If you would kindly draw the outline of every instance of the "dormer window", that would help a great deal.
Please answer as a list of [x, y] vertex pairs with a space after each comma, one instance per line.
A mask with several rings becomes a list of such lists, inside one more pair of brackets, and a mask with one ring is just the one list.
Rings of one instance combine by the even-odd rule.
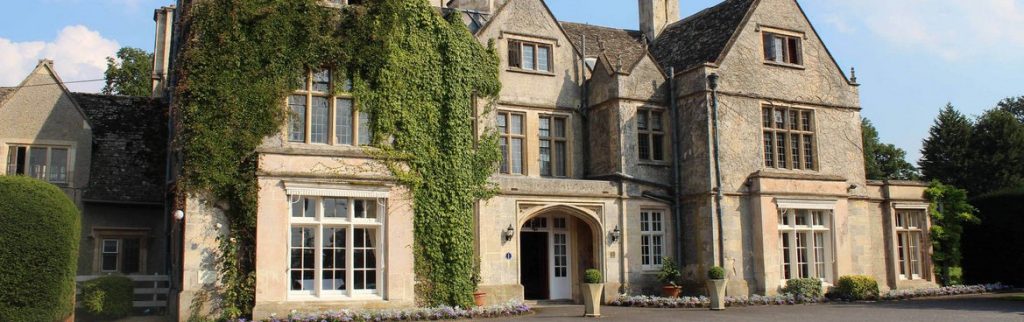
[[766, 62], [794, 65], [803, 65], [801, 37], [770, 32], [763, 32], [764, 48], [764, 56]]
[[543, 44], [516, 40], [509, 40], [509, 58], [508, 56], [509, 67], [518, 69], [531, 71], [550, 72], [553, 70], [552, 65], [551, 46], [547, 44]]

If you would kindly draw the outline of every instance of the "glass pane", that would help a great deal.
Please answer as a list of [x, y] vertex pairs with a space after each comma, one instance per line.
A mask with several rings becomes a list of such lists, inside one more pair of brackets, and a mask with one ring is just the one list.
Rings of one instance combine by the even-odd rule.
[[13, 146], [9, 148], [8, 161], [7, 175], [16, 174], [25, 174], [25, 160], [24, 156], [26, 147], [17, 147]]
[[140, 273], [140, 240], [136, 238], [123, 239], [123, 263], [121, 269], [121, 273], [126, 274]]
[[799, 112], [798, 111], [794, 111], [790, 110], [792, 111], [788, 111], [789, 119], [789, 128], [793, 130], [799, 130], [799, 124], [798, 120], [799, 116]]
[[497, 116], [496, 121], [499, 133], [509, 133], [508, 130], [508, 126], [507, 121], [508, 115], [504, 113], [498, 113]]
[[112, 254], [103, 254], [102, 256], [101, 271], [117, 271], [117, 260], [118, 254], [114, 253]]
[[789, 147], [790, 146], [792, 165], [794, 169], [800, 169], [804, 165], [801, 161], [800, 154], [801, 151], [800, 136], [799, 134], [791, 134], [790, 136], [791, 140]]
[[650, 235], [641, 235], [641, 251], [642, 265], [651, 265], [651, 250]]
[[523, 174], [523, 148], [522, 139], [518, 138], [513, 138], [511, 141], [511, 174]]
[[369, 113], [365, 112], [358, 112], [359, 120], [359, 145], [370, 145], [372, 138], [372, 133], [371, 129], [372, 123], [372, 119]]
[[804, 155], [804, 161], [805, 163], [804, 168], [809, 170], [814, 169], [814, 163], [815, 157], [813, 147], [813, 135], [803, 135]]
[[329, 100], [325, 97], [313, 97], [312, 105], [311, 126], [311, 143], [327, 143], [328, 138], [329, 116]]
[[355, 218], [362, 218], [373, 219], [377, 218], [377, 204], [376, 200], [354, 200], [354, 208]]
[[808, 111], [803, 111], [802, 113], [801, 111], [802, 129], [804, 131], [811, 131], [811, 119], [810, 114], [812, 114]]
[[762, 114], [762, 126], [765, 128], [771, 128], [772, 124], [771, 117], [771, 113], [772, 113], [770, 108], [764, 108]]
[[348, 199], [344, 198], [323, 198], [323, 205], [324, 209], [323, 216], [329, 218], [348, 218]]
[[550, 125], [551, 119], [549, 118], [543, 117], [539, 119], [539, 136], [542, 137], [550, 137], [551, 135], [551, 123]]
[[638, 135], [638, 155], [640, 159], [647, 160], [651, 160], [650, 141], [650, 134], [643, 133]]
[[799, 226], [807, 226], [808, 224], [808, 219], [807, 221], [808, 215], [809, 215], [807, 210], [798, 210], [796, 216], [796, 225]]
[[796, 233], [796, 250], [797, 254], [798, 276], [800, 278], [804, 278], [809, 277], [809, 270], [807, 254], [807, 238], [806, 233]]
[[47, 148], [31, 147], [30, 150], [29, 160], [30, 170], [30, 176], [34, 178], [45, 179], [46, 169]]
[[551, 176], [551, 141], [547, 140], [540, 140], [539, 143], [539, 159], [541, 175], [547, 176]]
[[773, 43], [774, 55], [774, 60], [777, 62], [784, 62], [785, 56], [784, 52], [785, 46], [783, 38], [778, 36], [773, 36], [772, 39]]
[[782, 233], [780, 237], [780, 241], [782, 246], [783, 270], [783, 275], [785, 279], [792, 279], [791, 264], [791, 257], [790, 253], [791, 249], [790, 242], [790, 233]]
[[664, 160], [664, 135], [656, 134], [658, 135], [651, 135], [652, 139], [653, 160], [657, 160], [659, 161]]
[[775, 128], [784, 129], [785, 129], [785, 123], [784, 110], [774, 110], [774, 116], [773, 116], [775, 123]]
[[650, 216], [648, 212], [641, 212], [640, 215], [640, 223], [641, 231], [644, 232], [650, 232]]
[[652, 212], [651, 215], [652, 220], [651, 221], [651, 229], [656, 232], [661, 232], [662, 230], [662, 217], [660, 212]]
[[353, 142], [353, 103], [351, 99], [336, 99], [336, 106], [335, 135], [337, 144], [351, 145]]
[[651, 130], [656, 131], [662, 131], [663, 127], [662, 120], [662, 113], [660, 112], [656, 112], [652, 111], [651, 114], [650, 124]]
[[522, 64], [522, 68], [527, 70], [531, 70], [535, 69], [534, 62], [535, 52], [534, 54], [535, 48], [533, 45], [523, 45]]
[[52, 182], [67, 182], [68, 164], [68, 149], [62, 148], [52, 148], [51, 153], [49, 171], [49, 180]]
[[648, 121], [647, 117], [648, 117], [647, 111], [639, 111], [637, 115], [637, 128], [640, 130], [644, 130], [648, 129]]
[[324, 70], [314, 71], [313, 80], [313, 91], [322, 92], [329, 92], [330, 88], [331, 74], [330, 70]]
[[520, 135], [524, 134], [524, 124], [523, 126], [524, 119], [524, 115], [512, 114], [511, 116], [512, 120], [511, 133]]
[[553, 136], [559, 138], [566, 138], [566, 119], [562, 118], [553, 118], [554, 125], [554, 129]]
[[507, 138], [503, 138], [499, 140], [500, 149], [502, 156], [500, 167], [500, 173], [509, 173], [509, 156], [508, 143]]
[[555, 142], [555, 176], [567, 176], [567, 144], [563, 141]]
[[543, 71], [550, 71], [549, 57], [550, 48], [543, 46], [539, 46], [538, 49], [537, 60], [538, 58], [538, 70]]
[[102, 252], [105, 253], [117, 253], [119, 249], [119, 240], [103, 240], [103, 248]]
[[774, 167], [774, 147], [773, 143], [774, 141], [772, 132], [764, 132], [764, 158], [766, 167]]
[[776, 133], [776, 141], [777, 147], [776, 145], [778, 156], [778, 168], [787, 168], [787, 161], [786, 141], [786, 137], [785, 133]]
[[289, 127], [289, 141], [294, 142], [305, 142], [305, 126], [306, 96], [302, 95], [293, 95], [289, 97], [290, 118]]

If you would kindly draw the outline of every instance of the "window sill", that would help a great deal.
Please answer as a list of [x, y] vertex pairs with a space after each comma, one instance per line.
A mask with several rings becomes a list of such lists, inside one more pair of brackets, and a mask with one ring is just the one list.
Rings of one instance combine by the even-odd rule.
[[671, 162], [667, 161], [658, 161], [644, 160], [640, 160], [637, 164], [644, 166], [665, 167], [671, 166]]
[[783, 63], [772, 61], [767, 61], [767, 60], [763, 62], [766, 65], [775, 66], [793, 69], [800, 70], [804, 70], [807, 68], [803, 65], [794, 64], [788, 63]]
[[519, 73], [536, 75], [543, 76], [547, 76], [552, 77], [557, 76], [552, 72], [545, 71], [531, 70], [512, 67], [511, 67], [507, 69], [507, 71], [512, 72]]
[[348, 302], [371, 301], [384, 301], [383, 297], [377, 294], [357, 294], [352, 296], [342, 295], [328, 295], [318, 296], [301, 293], [292, 293], [288, 295], [287, 302]]

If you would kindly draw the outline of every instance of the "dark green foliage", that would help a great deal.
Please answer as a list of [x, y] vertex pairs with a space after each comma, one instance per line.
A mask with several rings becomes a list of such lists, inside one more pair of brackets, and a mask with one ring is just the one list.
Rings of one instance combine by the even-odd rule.
[[722, 267], [716, 266], [709, 269], [708, 274], [708, 278], [712, 280], [721, 280], [725, 279], [725, 271]]
[[816, 299], [821, 298], [823, 294], [821, 281], [816, 278], [802, 278], [800, 279], [791, 279], [787, 281], [786, 286], [782, 289], [783, 293], [793, 294], [795, 296], [800, 296], [806, 299]]
[[495, 191], [488, 180], [500, 155], [493, 133], [475, 141], [472, 109], [477, 99], [489, 103], [499, 92], [497, 53], [479, 44], [460, 21], [447, 22], [423, 1], [382, 0], [338, 10], [319, 6], [316, 0], [290, 1], [258, 0], [210, 0], [196, 3], [187, 16], [189, 29], [180, 59], [178, 93], [181, 137], [177, 140], [184, 154], [185, 191], [208, 191], [229, 203], [230, 238], [221, 239], [221, 274], [224, 317], [231, 318], [247, 314], [253, 303], [256, 185], [256, 146], [283, 127], [286, 112], [282, 102], [308, 68], [333, 67], [337, 82], [345, 78], [336, 75], [343, 72], [352, 78], [358, 108], [372, 113], [375, 150], [367, 151], [388, 163], [394, 175], [413, 192], [415, 217], [416, 290], [421, 305], [471, 305], [473, 298], [473, 204]]
[[1024, 187], [1024, 125], [1010, 112], [1000, 109], [994, 109], [988, 111], [978, 119], [972, 133], [970, 147], [969, 171], [964, 171], [968, 177], [969, 184], [966, 188], [975, 196], [1006, 189]]
[[862, 275], [849, 275], [847, 276], [842, 276], [831, 290], [829, 296], [833, 298], [848, 300], [868, 300], [877, 299], [879, 295], [879, 287], [877, 282], [873, 277]]
[[1008, 112], [1012, 114], [1022, 123], [1024, 123], [1024, 96], [1017, 97], [1013, 97], [1007, 98], [997, 104], [997, 108]]
[[675, 286], [677, 282], [679, 282], [681, 278], [681, 273], [672, 258], [668, 257], [663, 257], [662, 262], [662, 267], [657, 276], [657, 279], [664, 285], [671, 285]]
[[961, 238], [965, 224], [976, 224], [979, 220], [974, 214], [977, 210], [968, 203], [967, 191], [946, 185], [934, 180], [924, 194], [931, 204], [930, 211], [932, 222], [930, 234], [933, 248], [932, 260], [939, 274], [940, 282], [944, 285], [951, 285], [951, 268], [960, 266], [961, 260]]
[[106, 85], [101, 92], [109, 95], [113, 94], [129, 96], [140, 96], [147, 97], [152, 94], [152, 85], [153, 55], [141, 49], [129, 47], [123, 47], [116, 53], [116, 57], [107, 57], [107, 68], [105, 72]]
[[929, 137], [923, 141], [922, 158], [919, 162], [922, 174], [926, 180], [937, 180], [943, 183], [959, 187], [968, 187], [970, 174], [967, 170], [971, 152], [971, 136], [973, 124], [968, 118], [956, 110], [950, 103], [938, 115], [929, 131]]
[[880, 142], [878, 131], [868, 119], [862, 118], [862, 125], [863, 147], [866, 175], [869, 180], [917, 180], [919, 177], [918, 171], [913, 165], [906, 161], [906, 152], [892, 144], [884, 144]]
[[596, 269], [586, 269], [584, 276], [584, 283], [593, 284], [602, 283], [602, 275], [600, 271]]
[[125, 276], [113, 275], [98, 278], [82, 283], [81, 296], [81, 303], [86, 312], [96, 316], [109, 319], [115, 319], [127, 316], [131, 313], [133, 307], [134, 287], [133, 282]]
[[971, 203], [977, 207], [981, 224], [965, 226], [962, 246], [963, 252], [963, 279], [969, 283], [987, 283], [1000, 282], [1017, 286], [1024, 285], [1024, 251], [1024, 192], [1024, 188], [989, 194], [972, 199]]
[[75, 289], [74, 279], [76, 270], [80, 231], [79, 212], [74, 203], [56, 186], [42, 181], [20, 176], [0, 176], [0, 264], [0, 311], [0, 321], [60, 321], [72, 314]]

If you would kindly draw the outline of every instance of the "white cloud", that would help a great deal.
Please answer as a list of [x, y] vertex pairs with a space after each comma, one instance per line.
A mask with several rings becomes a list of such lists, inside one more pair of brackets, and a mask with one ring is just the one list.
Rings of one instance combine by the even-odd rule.
[[844, 22], [856, 21], [881, 38], [905, 50], [924, 51], [950, 61], [955, 61], [980, 57], [994, 57], [1004, 59], [1019, 58], [1019, 52], [1024, 49], [1024, 0], [861, 0], [857, 1], [841, 0], [826, 0], [824, 4], [827, 10], [838, 17], [827, 21], [841, 31], [851, 29], [838, 26]]
[[[41, 41], [13, 42], [8, 39], [0, 38], [0, 86], [14, 86], [21, 82], [37, 63], [39, 59], [53, 59], [57, 72], [65, 82], [83, 80], [102, 79], [106, 66], [106, 57], [114, 56], [120, 47], [117, 41], [105, 38], [97, 32], [80, 25], [64, 27], [52, 41]], [[67, 84], [73, 91], [97, 92], [102, 88], [103, 82]]]

